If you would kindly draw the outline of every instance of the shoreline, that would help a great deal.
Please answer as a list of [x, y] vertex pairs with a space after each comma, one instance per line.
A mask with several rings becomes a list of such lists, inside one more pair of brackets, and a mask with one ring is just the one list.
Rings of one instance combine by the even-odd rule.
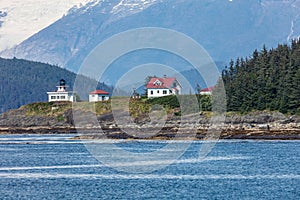
[[[173, 113], [168, 114], [166, 121], [162, 124], [152, 121], [150, 117], [145, 112], [143, 115], [137, 116], [128, 121], [124, 117], [124, 123], [122, 117], [127, 115], [121, 110], [118, 116], [119, 120], [115, 120], [115, 116], [111, 112], [99, 114], [91, 111], [79, 109], [72, 109], [69, 104], [60, 104], [56, 105], [59, 109], [52, 110], [52, 105], [36, 103], [30, 105], [24, 106], [18, 109], [7, 112], [0, 115], [0, 134], [80, 134], [85, 133], [79, 138], [84, 139], [100, 139], [104, 138], [113, 139], [144, 139], [187, 140], [232, 139], [258, 139], [273, 140], [277, 139], [284, 140], [300, 140], [300, 116], [294, 115], [285, 115], [276, 111], [255, 111], [242, 115], [238, 113], [226, 113], [224, 122], [212, 121], [212, 112], [206, 112], [194, 113], [183, 117], [177, 116]], [[74, 122], [74, 116], [75, 114], [77, 123]], [[32, 109], [37, 109], [33, 113]]]
[[198, 140], [221, 139], [228, 140], [235, 139], [239, 139], [264, 140], [300, 140], [300, 129], [292, 129], [270, 130], [261, 130], [257, 129], [253, 130], [233, 130], [228, 129], [219, 131], [216, 135], [210, 130], [210, 134], [208, 134], [208, 129], [197, 129], [193, 134], [185, 133], [179, 133], [172, 128], [165, 128], [161, 130], [161, 131], [154, 135], [145, 133], [138, 135], [138, 134], [133, 136], [128, 134], [117, 128], [106, 128], [102, 129], [96, 128], [91, 128], [77, 129], [73, 127], [28, 127], [24, 128], [8, 127], [0, 127], [0, 135], [27, 134], [35, 134], [39, 135], [48, 134], [82, 134], [73, 138], [76, 139], [122, 139], [137, 140], [141, 139], [150, 140]]

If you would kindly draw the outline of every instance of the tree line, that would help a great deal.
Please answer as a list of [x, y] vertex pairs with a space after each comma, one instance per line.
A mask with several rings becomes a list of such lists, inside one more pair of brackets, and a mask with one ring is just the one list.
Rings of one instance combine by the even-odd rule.
[[229, 64], [222, 73], [222, 78], [227, 96], [227, 110], [231, 111], [248, 112], [254, 110], [268, 110], [272, 111], [277, 110], [283, 113], [300, 114], [300, 39], [295, 39], [289, 44], [279, 44], [276, 48], [268, 49], [264, 45], [261, 51], [255, 50], [250, 58], [237, 58], [235, 61], [231, 60]]

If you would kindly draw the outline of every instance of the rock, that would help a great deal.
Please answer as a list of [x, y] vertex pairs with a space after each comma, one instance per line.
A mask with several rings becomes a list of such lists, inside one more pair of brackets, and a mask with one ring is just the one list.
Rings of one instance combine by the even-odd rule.
[[[76, 132], [74, 126], [80, 130], [92, 133], [101, 133], [100, 127], [109, 138], [120, 138], [124, 139], [132, 137], [121, 131], [123, 128], [135, 130], [137, 131], [136, 139], [139, 132], [144, 133], [157, 129], [161, 130], [151, 139], [173, 139], [178, 138], [185, 139], [190, 139], [190, 131], [197, 131], [197, 135], [192, 137], [199, 139], [206, 138], [207, 130], [222, 130], [221, 138], [226, 139], [274, 139], [276, 138], [291, 139], [299, 138], [300, 128], [300, 116], [286, 116], [281, 113], [277, 112], [256, 111], [245, 115], [235, 114], [234, 113], [227, 116], [224, 124], [220, 120], [215, 123], [211, 122], [211, 118], [203, 114], [202, 115], [176, 116], [170, 116], [161, 128], [162, 124], [150, 122], [148, 117], [144, 116], [133, 120], [129, 123], [126, 123], [124, 112], [117, 116], [125, 120], [123, 124], [119, 121], [115, 122], [113, 114], [111, 113], [99, 116], [96, 116], [94, 112], [68, 109], [61, 113], [54, 115], [28, 115], [26, 108], [22, 108], [7, 112], [0, 115], [0, 132], [5, 133], [72, 133]], [[73, 114], [76, 116], [76, 123], [74, 123]], [[180, 135], [177, 134], [180, 129]]]

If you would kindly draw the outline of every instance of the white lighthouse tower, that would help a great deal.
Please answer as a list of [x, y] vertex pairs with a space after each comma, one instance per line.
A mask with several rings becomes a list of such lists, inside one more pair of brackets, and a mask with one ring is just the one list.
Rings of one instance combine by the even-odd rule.
[[47, 92], [48, 96], [48, 102], [63, 101], [69, 101], [73, 102], [76, 101], [74, 92], [72, 91], [67, 91], [67, 87], [66, 82], [64, 79], [61, 79], [58, 86], [56, 86], [57, 88], [58, 89], [54, 92]]

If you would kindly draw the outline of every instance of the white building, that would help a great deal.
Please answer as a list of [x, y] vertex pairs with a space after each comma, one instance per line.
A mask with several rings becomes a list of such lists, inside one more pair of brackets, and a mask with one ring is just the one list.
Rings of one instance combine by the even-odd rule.
[[205, 88], [199, 91], [199, 94], [204, 95], [212, 95], [212, 92], [214, 88], [213, 86], [211, 87]]
[[75, 95], [74, 92], [70, 91], [67, 91], [67, 87], [66, 83], [64, 79], [61, 79], [59, 85], [55, 87], [57, 87], [57, 91], [53, 92], [47, 92], [48, 96], [48, 102], [63, 101], [69, 101], [73, 102], [76, 101]]
[[148, 99], [149, 98], [159, 97], [171, 95], [176, 95], [181, 94], [181, 90], [182, 88], [180, 84], [177, 80], [177, 79], [173, 77], [171, 78], [163, 77], [165, 78], [158, 78], [154, 77], [150, 79], [146, 86]]
[[104, 101], [109, 100], [110, 96], [109, 98], [109, 93], [103, 90], [96, 90], [94, 91], [89, 93], [89, 102], [91, 102]]

